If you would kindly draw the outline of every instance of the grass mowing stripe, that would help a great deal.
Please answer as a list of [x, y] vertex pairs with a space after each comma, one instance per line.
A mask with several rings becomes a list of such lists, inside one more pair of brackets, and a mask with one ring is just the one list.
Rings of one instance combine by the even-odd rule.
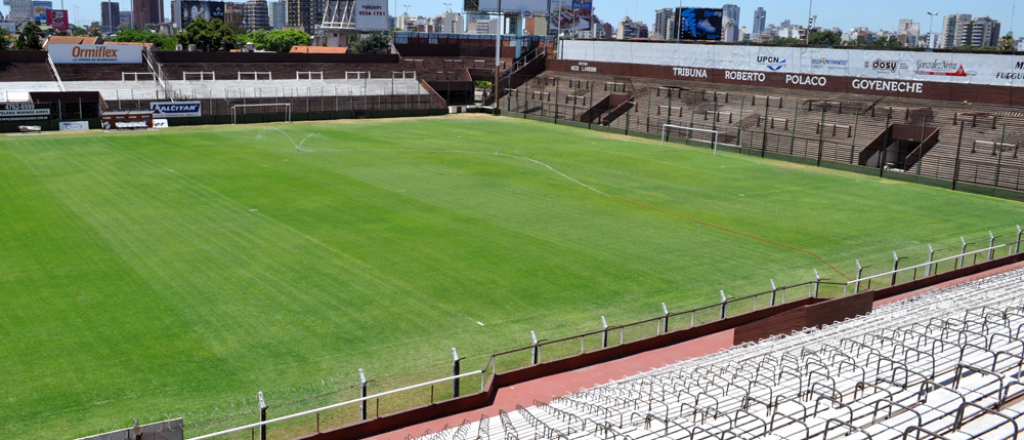
[[[602, 314], [613, 324], [659, 315], [661, 301], [675, 311], [716, 302], [719, 288], [735, 295], [767, 289], [768, 277], [783, 285], [807, 280], [822, 263], [816, 258], [592, 193], [537, 164], [493, 154], [535, 159], [602, 192], [817, 253], [843, 269], [856, 258], [880, 271], [891, 267], [891, 249], [918, 260], [926, 240], [951, 252], [962, 233], [971, 241], [987, 240], [987, 229], [1011, 228], [1024, 211], [1017, 203], [732, 155], [713, 157], [704, 149], [659, 149], [655, 143], [537, 123], [489, 118], [454, 118], [273, 124], [294, 139], [307, 139], [300, 154], [284, 137], [256, 142], [255, 126], [199, 127], [142, 133], [11, 136], [0, 147], [0, 219], [19, 225], [4, 232], [5, 253], [0, 254], [0, 288], [11, 296], [0, 313], [0, 334], [17, 340], [0, 348], [0, 375], [21, 380], [4, 382], [8, 409], [0, 420], [0, 437], [18, 440], [41, 437], [73, 438], [97, 432], [98, 426], [129, 425], [132, 418], [191, 411], [219, 414], [261, 389], [273, 396], [329, 374], [353, 385], [356, 368], [366, 369], [376, 391], [450, 373], [450, 347], [458, 347], [466, 369], [482, 368], [489, 353], [528, 344], [531, 329], [549, 339], [598, 328]], [[327, 398], [273, 403], [278, 412], [355, 396], [352, 389]], [[328, 149], [402, 150], [406, 153], [328, 154]], [[418, 149], [474, 152], [457, 156], [411, 152]]]
[[628, 203], [690, 221], [727, 232], [767, 243], [773, 245], [793, 250], [807, 254], [814, 257], [824, 263], [834, 271], [848, 280], [852, 279], [840, 271], [818, 254], [803, 249], [744, 233], [689, 217], [684, 215], [662, 209], [613, 195], [612, 198]]

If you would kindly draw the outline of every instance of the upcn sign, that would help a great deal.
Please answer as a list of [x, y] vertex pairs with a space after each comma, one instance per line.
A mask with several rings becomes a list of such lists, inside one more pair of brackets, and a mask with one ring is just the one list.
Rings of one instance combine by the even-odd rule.
[[49, 55], [55, 64], [139, 64], [143, 62], [141, 45], [77, 45], [55, 44], [48, 46]]
[[151, 102], [150, 107], [154, 113], [154, 117], [161, 118], [186, 117], [198, 117], [202, 116], [201, 106], [201, 102], [197, 101], [189, 102]]

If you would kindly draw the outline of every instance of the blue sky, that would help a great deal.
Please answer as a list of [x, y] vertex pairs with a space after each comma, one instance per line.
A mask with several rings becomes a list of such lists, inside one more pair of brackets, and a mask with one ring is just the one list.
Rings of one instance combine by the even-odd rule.
[[[895, 30], [900, 18], [910, 18], [921, 23], [921, 32], [927, 32], [929, 24], [927, 11], [938, 12], [943, 16], [952, 13], [967, 13], [977, 16], [989, 15], [1003, 23], [1003, 34], [1009, 32], [1015, 0], [967, 2], [947, 0], [913, 1], [873, 0], [816, 0], [814, 4], [814, 14], [818, 16], [818, 24], [829, 28], [839, 27], [845, 30], [859, 26], [866, 26], [874, 30], [880, 29]], [[678, 1], [652, 0], [593, 0], [596, 14], [605, 21], [617, 23], [626, 15], [651, 24], [655, 9], [680, 6]], [[754, 10], [759, 6], [766, 8], [768, 22], [777, 24], [786, 19], [805, 24], [808, 16], [808, 1], [765, 0], [751, 1], [740, 0], [732, 2], [741, 8], [741, 25], [751, 27]], [[387, 0], [393, 10], [396, 4], [399, 15], [407, 9], [403, 5], [410, 5], [408, 10], [411, 15], [433, 16], [443, 12], [448, 8], [443, 3], [452, 3], [453, 10], [461, 10], [462, 0]], [[100, 18], [100, 0], [64, 0], [65, 9], [69, 10], [73, 22], [89, 23]], [[1014, 14], [1018, 36], [1024, 31], [1024, 10]], [[684, 0], [683, 6], [721, 7], [713, 2]], [[941, 31], [941, 17], [937, 17], [934, 26], [936, 32]], [[128, 10], [130, 1], [122, 0], [122, 10]], [[53, 0], [55, 8], [59, 8], [62, 0]], [[165, 0], [165, 8], [169, 16], [169, 0]], [[79, 6], [77, 19], [74, 4]], [[1024, 0], [1020, 4], [1024, 8]]]

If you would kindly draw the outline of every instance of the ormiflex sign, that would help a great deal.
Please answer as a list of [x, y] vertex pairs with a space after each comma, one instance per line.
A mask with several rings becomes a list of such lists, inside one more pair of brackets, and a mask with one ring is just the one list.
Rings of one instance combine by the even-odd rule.
[[47, 47], [50, 57], [55, 64], [139, 64], [143, 62], [141, 45], [84, 45], [54, 44]]

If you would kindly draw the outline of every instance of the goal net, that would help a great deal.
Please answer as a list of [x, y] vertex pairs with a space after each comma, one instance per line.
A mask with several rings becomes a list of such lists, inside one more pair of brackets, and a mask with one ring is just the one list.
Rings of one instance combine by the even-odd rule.
[[702, 129], [698, 128], [667, 124], [663, 124], [662, 129], [661, 144], [663, 148], [666, 142], [675, 139], [681, 139], [684, 143], [697, 142], [710, 144], [715, 155], [717, 155], [719, 132], [715, 130]]
[[256, 113], [283, 113], [285, 116], [285, 122], [292, 122], [291, 103], [267, 103], [265, 104], [240, 104], [232, 105], [231, 110], [232, 124], [237, 124], [238, 116], [240, 113], [241, 115]]

